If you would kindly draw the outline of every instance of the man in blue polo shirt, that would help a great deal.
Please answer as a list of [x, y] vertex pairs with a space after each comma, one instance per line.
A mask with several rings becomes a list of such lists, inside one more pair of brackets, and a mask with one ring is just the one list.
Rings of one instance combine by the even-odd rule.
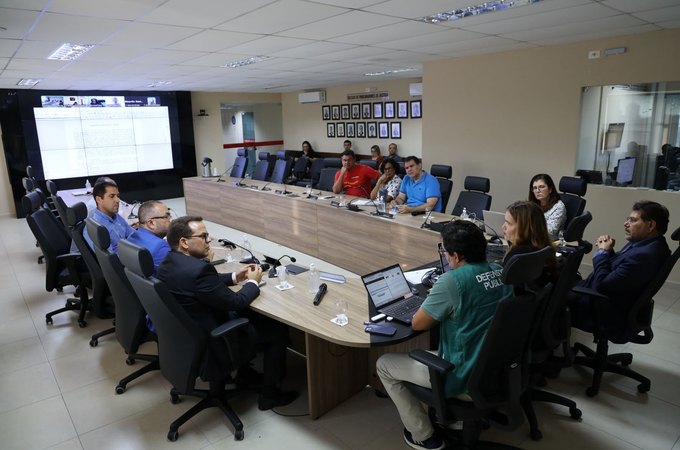
[[[110, 249], [113, 253], [117, 253], [118, 241], [129, 237], [135, 230], [118, 213], [120, 202], [118, 186], [110, 181], [105, 181], [94, 186], [92, 194], [98, 208], [90, 216], [93, 220], [105, 227], [109, 232], [111, 244]], [[85, 240], [92, 249], [94, 247], [85, 227], [83, 234]]]
[[138, 209], [139, 227], [127, 240], [149, 250], [153, 258], [154, 264], [154, 275], [156, 270], [170, 250], [170, 246], [164, 238], [167, 234], [172, 218], [169, 208], [162, 201], [152, 200], [143, 203]]
[[399, 194], [395, 200], [400, 213], [405, 213], [424, 212], [429, 210], [437, 212], [441, 212], [441, 193], [439, 183], [436, 178], [422, 169], [422, 162], [417, 156], [409, 156], [404, 159], [404, 168], [407, 174], [402, 181]]

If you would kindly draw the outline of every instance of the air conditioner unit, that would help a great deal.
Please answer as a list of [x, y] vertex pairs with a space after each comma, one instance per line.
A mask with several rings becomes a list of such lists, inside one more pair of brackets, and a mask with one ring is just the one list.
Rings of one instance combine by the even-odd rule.
[[326, 103], [326, 91], [312, 91], [310, 92], [303, 92], [299, 93], [299, 103], [303, 104], [310, 103]]
[[410, 96], [416, 97], [418, 96], [422, 96], [422, 91], [423, 93], [422, 87], [422, 83], [410, 83], [409, 86], [409, 92]]

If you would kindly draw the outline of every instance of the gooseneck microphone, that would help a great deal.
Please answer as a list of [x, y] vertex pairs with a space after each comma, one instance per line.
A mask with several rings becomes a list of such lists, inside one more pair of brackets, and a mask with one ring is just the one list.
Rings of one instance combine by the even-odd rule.
[[226, 181], [222, 179], [226, 173], [230, 171], [234, 166], [235, 165], [232, 165], [223, 172], [222, 173], [218, 178], [216, 181], [217, 182], [221, 182]]
[[271, 184], [271, 182], [267, 182], [261, 189], [263, 191], [271, 191], [271, 188], [267, 187]]
[[296, 263], [296, 258], [288, 255], [284, 255], [279, 258], [273, 263], [269, 272], [269, 277], [273, 279], [276, 275], [276, 268], [281, 265], [281, 260], [286, 257], [288, 257], [292, 263]]
[[240, 245], [226, 239], [218, 239], [218, 241], [222, 246], [229, 247], [233, 249], [237, 247], [241, 249], [246, 251], [250, 256], [249, 258], [239, 261], [239, 263], [244, 264], [259, 264], [263, 271], [269, 270], [270, 265], [266, 263], [261, 263], [258, 258], [255, 257], [252, 251]]
[[430, 209], [427, 213], [424, 221], [423, 222], [420, 227], [421, 229], [425, 228], [426, 224], [427, 224], [429, 219], [430, 219], [433, 209]]
[[322, 283], [319, 287], [319, 288], [314, 298], [313, 303], [316, 306], [318, 306], [323, 298], [327, 291], [327, 285], [326, 283]]

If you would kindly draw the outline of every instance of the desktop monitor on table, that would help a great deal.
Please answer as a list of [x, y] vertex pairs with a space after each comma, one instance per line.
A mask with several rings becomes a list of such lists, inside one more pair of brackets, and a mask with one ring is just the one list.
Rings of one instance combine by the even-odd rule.
[[627, 158], [619, 159], [616, 180], [617, 184], [625, 185], [626, 184], [632, 184], [634, 179], [635, 169], [637, 158], [633, 157], [629, 157]]

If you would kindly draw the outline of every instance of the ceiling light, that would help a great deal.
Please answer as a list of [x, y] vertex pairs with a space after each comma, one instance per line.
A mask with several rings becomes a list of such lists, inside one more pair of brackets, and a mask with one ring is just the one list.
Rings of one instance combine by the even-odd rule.
[[261, 56], [256, 56], [236, 61], [231, 62], [219, 67], [230, 68], [236, 68], [268, 60], [274, 57], [259, 55]]
[[169, 85], [172, 84], [172, 81], [165, 81], [157, 80], [145, 86], [147, 87], [152, 88]]
[[418, 69], [414, 68], [404, 68], [402, 69], [398, 69], [388, 70], [376, 72], [365, 73], [364, 75], [367, 76], [376, 76], [393, 74], [398, 73], [415, 71]]
[[527, 5], [539, 2], [540, 0], [499, 0], [495, 1], [491, 1], [450, 11], [443, 12], [423, 17], [418, 19], [427, 23], [436, 23], [456, 20], [471, 16], [474, 16], [486, 13], [509, 9]]
[[94, 47], [94, 45], [86, 44], [78, 44], [64, 43], [51, 54], [49, 55], [47, 59], [54, 60], [71, 61], [75, 60], [79, 58], [85, 53]]
[[39, 79], [23, 79], [23, 78], [15, 85], [20, 86], [34, 86], [38, 84], [41, 80]]

